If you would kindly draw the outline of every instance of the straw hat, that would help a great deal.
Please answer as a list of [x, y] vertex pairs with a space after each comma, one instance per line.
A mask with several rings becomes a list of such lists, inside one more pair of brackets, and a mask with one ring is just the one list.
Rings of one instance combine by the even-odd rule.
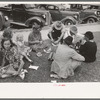
[[75, 34], [77, 34], [78, 33], [77, 28], [76, 26], [71, 26], [70, 29], [71, 32]]
[[61, 21], [56, 21], [54, 24], [55, 29], [60, 30], [62, 29], [63, 25]]

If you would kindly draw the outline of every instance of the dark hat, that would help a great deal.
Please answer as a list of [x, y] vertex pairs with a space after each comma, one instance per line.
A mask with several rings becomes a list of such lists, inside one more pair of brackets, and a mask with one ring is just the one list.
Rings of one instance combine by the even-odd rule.
[[71, 45], [73, 40], [74, 39], [70, 36], [69, 36], [65, 38], [64, 41], [67, 45]]
[[87, 31], [84, 35], [85, 35], [85, 37], [89, 38], [89, 40], [95, 39], [94, 38], [93, 33], [91, 31]]
[[71, 26], [70, 29], [71, 32], [75, 34], [77, 34], [78, 30], [77, 32], [77, 27], [75, 26]]
[[5, 29], [3, 33], [3, 37], [12, 38], [13, 34], [11, 30], [12, 29]]

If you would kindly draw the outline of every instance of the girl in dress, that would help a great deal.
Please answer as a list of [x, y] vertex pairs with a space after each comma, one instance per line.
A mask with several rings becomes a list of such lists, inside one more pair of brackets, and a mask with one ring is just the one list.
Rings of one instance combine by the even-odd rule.
[[18, 48], [19, 53], [22, 55], [22, 59], [24, 56], [29, 62], [33, 62], [32, 61], [28, 56], [31, 56], [29, 54], [31, 51], [30, 47], [26, 46], [24, 43], [23, 35], [22, 34], [18, 34], [16, 38], [16, 44]]
[[12, 40], [6, 39], [2, 39], [1, 43], [2, 47], [1, 51], [0, 51], [2, 55], [1, 54], [2, 57], [1, 62], [2, 60], [0, 68], [0, 77], [2, 78], [9, 77], [15, 75], [19, 75], [22, 68], [23, 68], [24, 62], [21, 58], [19, 53], [18, 52], [17, 46], [13, 44], [15, 43], [12, 42]]

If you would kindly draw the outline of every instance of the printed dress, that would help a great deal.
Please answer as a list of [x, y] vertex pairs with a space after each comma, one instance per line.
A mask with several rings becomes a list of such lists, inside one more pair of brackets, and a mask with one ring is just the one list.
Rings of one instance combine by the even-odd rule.
[[18, 69], [21, 61], [20, 56], [19, 54], [16, 46], [11, 47], [9, 50], [2, 49], [2, 51], [1, 49], [2, 55], [3, 59], [2, 57], [2, 63], [0, 67], [0, 77], [3, 77], [1, 78], [8, 76], [12, 76]]

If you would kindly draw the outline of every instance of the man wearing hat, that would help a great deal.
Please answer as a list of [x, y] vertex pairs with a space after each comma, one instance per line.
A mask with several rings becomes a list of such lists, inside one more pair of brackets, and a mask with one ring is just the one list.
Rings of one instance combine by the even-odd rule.
[[69, 36], [73, 37], [73, 41], [71, 42], [75, 45], [74, 46], [78, 44], [76, 43], [80, 43], [80, 42], [84, 37], [84, 35], [78, 33], [78, 30], [76, 26], [72, 26], [68, 29], [70, 30], [67, 30], [64, 36], [64, 39]]
[[65, 33], [65, 27], [61, 21], [57, 21], [53, 23], [50, 30], [48, 34], [48, 36], [54, 44], [58, 44], [60, 41], [62, 44], [63, 40], [63, 37]]

